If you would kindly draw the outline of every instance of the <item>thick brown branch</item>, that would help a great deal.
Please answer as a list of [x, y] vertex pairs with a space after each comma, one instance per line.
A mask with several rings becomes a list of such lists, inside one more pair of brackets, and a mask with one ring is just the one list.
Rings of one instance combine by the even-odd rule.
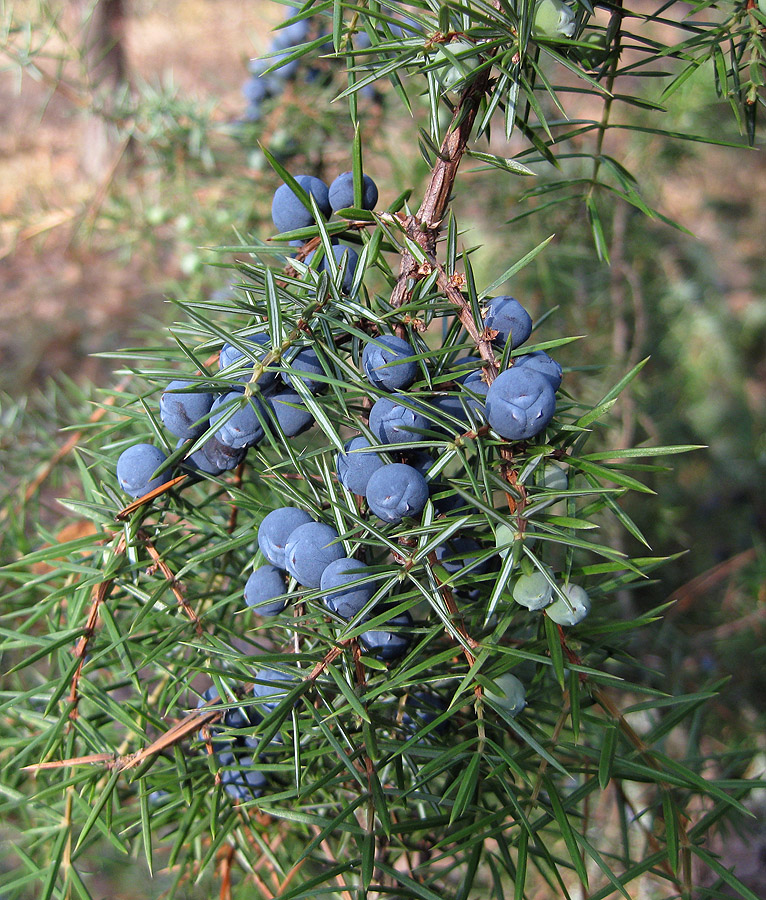
[[[416, 214], [407, 218], [405, 224], [407, 234], [430, 256], [434, 254], [438, 234], [445, 216], [459, 166], [463, 156], [483, 97], [486, 93], [490, 82], [491, 66], [487, 66], [467, 84], [456, 106], [450, 127], [443, 141], [419, 210]], [[419, 265], [410, 252], [404, 252], [401, 259], [399, 275], [392, 296], [392, 306], [399, 307], [405, 303], [411, 290], [410, 283], [423, 276], [418, 271]]]

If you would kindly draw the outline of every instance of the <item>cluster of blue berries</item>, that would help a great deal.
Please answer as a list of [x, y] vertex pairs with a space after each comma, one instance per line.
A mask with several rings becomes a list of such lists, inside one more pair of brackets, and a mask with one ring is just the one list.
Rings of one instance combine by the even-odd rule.
[[[353, 172], [347, 171], [335, 178], [329, 186], [321, 178], [303, 174], [295, 176], [295, 180], [306, 195], [313, 199], [319, 212], [328, 220], [334, 212], [355, 207]], [[279, 232], [290, 232], [309, 227], [315, 224], [314, 214], [288, 184], [282, 184], [275, 192], [272, 203], [272, 221]], [[344, 292], [351, 293], [358, 261], [358, 254], [354, 248], [341, 245], [333, 240], [332, 251], [334, 259], [328, 263], [327, 256], [322, 256], [317, 269], [332, 275], [334, 270], [343, 270], [341, 286]], [[378, 190], [374, 181], [367, 175], [362, 175], [361, 209], [372, 211], [378, 202]], [[304, 260], [306, 265], [311, 265], [317, 253], [322, 253], [321, 248], [309, 251]], [[293, 246], [302, 247], [305, 242], [293, 241]]]
[[[242, 119], [246, 122], [259, 122], [263, 115], [263, 102], [279, 96], [283, 91], [287, 82], [292, 81], [297, 75], [300, 63], [298, 59], [288, 61], [269, 72], [267, 71], [291, 55], [291, 48], [308, 40], [311, 28], [311, 18], [307, 17], [286, 25], [276, 32], [268, 51], [268, 59], [253, 59], [248, 66], [250, 76], [242, 86], [242, 93], [248, 103]], [[286, 20], [296, 16], [299, 10], [288, 6], [285, 16]]]
[[[267, 514], [258, 528], [258, 546], [267, 563], [254, 570], [247, 580], [244, 592], [245, 602], [262, 616], [275, 615], [285, 610], [289, 597], [287, 578], [291, 578], [301, 587], [319, 591], [327, 610], [335, 616], [347, 621], [357, 617], [369, 607], [378, 586], [374, 573], [360, 560], [346, 556], [340, 536], [334, 527], [315, 520], [304, 510], [294, 507], [280, 507]], [[413, 623], [409, 612], [392, 618], [385, 628], [363, 632], [360, 637], [367, 650], [382, 660], [392, 660], [405, 653], [410, 639], [406, 632], [395, 630], [411, 628]]]
[[[266, 777], [255, 762], [254, 756], [261, 739], [251, 733], [261, 720], [275, 710], [295, 685], [296, 677], [273, 669], [263, 668], [255, 673], [252, 693], [254, 703], [234, 706], [224, 710], [220, 719], [226, 730], [216, 726], [205, 727], [198, 733], [198, 739], [211, 748], [221, 769], [220, 781], [225, 791], [233, 798], [240, 801], [246, 801], [258, 798], [263, 794], [267, 781]], [[197, 704], [198, 709], [216, 704], [220, 700], [219, 693], [212, 685], [203, 692]], [[272, 743], [281, 743], [277, 737]]]
[[[322, 381], [325, 371], [316, 351], [310, 346], [299, 347], [282, 366], [267, 365], [272, 343], [265, 332], [241, 336], [239, 346], [224, 344], [219, 354], [219, 372], [234, 384], [231, 390], [217, 394], [199, 389], [199, 382], [175, 380], [168, 385], [160, 400], [160, 413], [163, 424], [178, 440], [178, 448], [186, 441], [196, 441], [210, 429], [214, 429], [205, 442], [184, 460], [185, 468], [215, 475], [236, 467], [243, 461], [248, 448], [256, 446], [270, 428], [294, 438], [313, 426], [314, 418], [293, 387], [297, 378], [311, 394], [321, 393], [327, 385]], [[118, 460], [117, 475], [121, 488], [132, 497], [140, 497], [170, 481], [172, 474], [163, 451], [150, 444], [139, 444], [126, 449]], [[320, 212], [329, 218], [333, 212], [354, 206], [353, 173], [347, 172], [338, 176], [329, 187], [321, 179], [308, 175], [299, 175], [294, 179], [306, 193], [313, 197]], [[282, 184], [274, 194], [271, 217], [280, 233], [314, 225], [314, 216], [288, 184]], [[353, 248], [334, 245], [333, 250], [337, 267], [344, 266], [343, 290], [351, 291], [358, 255]], [[362, 207], [372, 211], [378, 200], [378, 188], [369, 176], [363, 175]], [[247, 396], [244, 382], [257, 383], [257, 390]], [[320, 269], [328, 269], [327, 259], [321, 259]], [[305, 258], [310, 265], [316, 250]]]
[[[168, 384], [160, 399], [160, 417], [167, 430], [178, 439], [177, 449], [187, 442], [197, 442], [207, 431], [211, 432], [201, 446], [186, 457], [182, 465], [184, 470], [217, 475], [234, 468], [242, 462], [248, 449], [260, 443], [268, 431], [294, 438], [314, 425], [314, 418], [294, 388], [294, 380], [299, 379], [311, 393], [319, 393], [325, 386], [315, 377], [323, 374], [324, 370], [316, 353], [311, 347], [300, 348], [286, 365], [262, 368], [270, 349], [270, 340], [264, 332], [241, 337], [242, 350], [226, 343], [219, 353], [219, 367], [223, 376], [231, 380], [232, 389], [221, 394], [200, 389], [199, 381], [175, 380]], [[164, 451], [150, 444], [143, 443], [129, 447], [120, 455], [117, 465], [117, 476], [121, 488], [132, 497], [140, 497], [168, 482], [173, 474]], [[244, 383], [252, 380], [257, 365], [259, 372], [256, 391], [247, 397]]]
[[[393, 335], [381, 335], [367, 342], [362, 355], [362, 366], [368, 382], [380, 393], [369, 412], [369, 430], [379, 443], [381, 450], [395, 451], [397, 444], [417, 443], [456, 427], [477, 428], [487, 423], [501, 436], [514, 441], [528, 440], [542, 431], [550, 422], [555, 411], [555, 397], [562, 378], [562, 369], [546, 352], [538, 351], [517, 357], [514, 364], [489, 385], [484, 379], [480, 359], [469, 357], [458, 360], [453, 367], [454, 380], [460, 391], [431, 396], [429, 409], [416, 397], [403, 393], [415, 383], [420, 373], [417, 350], [406, 340]], [[339, 481], [351, 492], [365, 497], [370, 510], [385, 522], [398, 525], [406, 516], [419, 516], [429, 498], [428, 470], [435, 461], [425, 452], [405, 454], [407, 461], [387, 463], [366, 437], [360, 435], [347, 442], [344, 453], [338, 454], [336, 466]], [[531, 318], [518, 301], [507, 295], [489, 300], [484, 325], [493, 342], [516, 349], [529, 338], [532, 328]], [[435, 422], [431, 419], [433, 408], [444, 414], [443, 421]]]
[[[331, 34], [321, 31], [321, 18], [312, 16], [305, 17], [284, 25], [276, 31], [265, 57], [251, 60], [248, 65], [249, 77], [242, 86], [241, 90], [247, 105], [241, 120], [246, 123], [259, 123], [264, 115], [264, 104], [279, 97], [284, 91], [287, 84], [296, 80], [303, 62], [301, 58], [290, 59], [296, 47], [312, 39], [325, 38], [321, 46], [323, 53], [331, 53], [333, 49]], [[309, 83], [322, 79], [322, 70], [313, 62], [304, 71], [303, 80]], [[381, 97], [374, 85], [365, 85], [360, 92], [361, 96], [370, 101], [380, 102]], [[366, 32], [361, 32], [356, 36], [355, 49], [360, 50], [370, 49], [371, 42]], [[286, 23], [300, 13], [299, 7], [286, 7], [284, 19]], [[325, 69], [324, 74], [328, 76], [332, 69]]]
[[[430, 499], [438, 515], [448, 515], [466, 504], [438, 473], [437, 459], [421, 448], [431, 440], [484, 428], [511, 442], [529, 441], [541, 433], [553, 419], [563, 368], [543, 350], [511, 356], [511, 364], [488, 384], [482, 359], [468, 355], [451, 362], [439, 378], [435, 393], [427, 370], [428, 350], [397, 335], [380, 333], [365, 341], [360, 360], [370, 402], [368, 420], [335, 457], [337, 482], [355, 497], [356, 508], [376, 516], [382, 528], [420, 517]], [[171, 381], [160, 398], [160, 419], [181, 447], [189, 443], [183, 468], [216, 475], [234, 467], [269, 433], [281, 438], [299, 436], [315, 422], [300, 394], [319, 395], [331, 380], [329, 365], [311, 344], [289, 342], [275, 348], [266, 332], [250, 330], [219, 350], [219, 370], [230, 390], [206, 391], [204, 379]], [[265, 563], [254, 568], [244, 586], [244, 603], [261, 617], [280, 615], [294, 596], [320, 601], [333, 621], [358, 625], [375, 616], [377, 626], [359, 633], [365, 652], [387, 663], [407, 653], [415, 626], [409, 610], [386, 618], [384, 569], [347, 554], [343, 534], [295, 505], [269, 511], [258, 526], [257, 543]], [[217, 728], [211, 745], [223, 768], [222, 785], [237, 800], [258, 797], [266, 782], [251, 755], [259, 740], [246, 734], [283, 698], [295, 676], [263, 669], [256, 677], [255, 695], [263, 709], [241, 706], [224, 711], [225, 736]], [[361, 205], [355, 198], [353, 173], [344, 172], [329, 185], [309, 174], [294, 177], [305, 195], [299, 196], [288, 183], [280, 186], [273, 196], [272, 218], [280, 234], [313, 226], [317, 213], [328, 219], [336, 211], [360, 206], [371, 211], [378, 202], [378, 188], [369, 176], [361, 175]], [[590, 597], [578, 584], [558, 584], [551, 568], [525, 559], [511, 589], [514, 601], [530, 610], [543, 610], [558, 625], [576, 625], [590, 612]], [[480, 595], [480, 578], [505, 554], [498, 530], [496, 547], [485, 548], [475, 538], [455, 533], [433, 551], [458, 600], [475, 601]], [[503, 295], [485, 301], [483, 333], [503, 359], [523, 345], [532, 333], [532, 318], [515, 298]], [[120, 485], [130, 496], [140, 497], [170, 480], [166, 454], [151, 444], [137, 444], [123, 452], [116, 467]], [[423, 691], [410, 694], [399, 724], [432, 723], [446, 710], [440, 697]], [[487, 696], [515, 716], [526, 706], [524, 685], [513, 675], [504, 675]], [[344, 292], [351, 293], [357, 261], [354, 249], [335, 246]], [[566, 491], [567, 475], [562, 467], [552, 462], [543, 468], [543, 487]], [[199, 702], [201, 706], [217, 698], [212, 687]]]

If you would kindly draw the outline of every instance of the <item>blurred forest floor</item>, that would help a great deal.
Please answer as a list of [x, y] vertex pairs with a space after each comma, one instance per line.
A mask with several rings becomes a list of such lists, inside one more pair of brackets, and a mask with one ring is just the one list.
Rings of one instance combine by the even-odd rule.
[[[484, 249], [476, 258], [477, 273], [488, 281], [554, 231], [558, 239], [520, 278], [538, 315], [556, 302], [571, 307], [562, 314], [572, 332], [598, 335], [587, 353], [591, 364], [600, 353], [624, 373], [626, 361], [653, 353], [642, 387], [614, 413], [623, 419], [620, 436], [637, 441], [705, 443], [711, 450], [681, 459], [665, 482], [667, 510], [646, 525], [656, 551], [690, 551], [653, 589], [650, 606], [672, 596], [679, 601], [646, 651], [645, 664], [674, 674], [667, 688], [697, 689], [707, 675], [733, 678], [712, 713], [720, 728], [709, 739], [726, 744], [746, 739], [755, 753], [766, 750], [762, 699], [766, 684], [763, 650], [766, 598], [763, 530], [766, 525], [766, 263], [766, 161], [762, 141], [754, 151], [699, 144], [677, 146], [651, 136], [639, 140], [623, 131], [608, 137], [609, 150], [651, 186], [653, 205], [691, 232], [690, 236], [656, 221], [643, 224], [617, 208], [610, 225], [613, 241], [612, 272], [595, 260], [585, 215], [544, 214], [503, 231], [500, 224], [517, 213], [518, 182], [503, 193], [496, 173], [468, 175], [456, 203], [461, 224]], [[129, 75], [156, 114], [144, 124], [145, 144], [113, 146], [113, 164], [96, 180], [82, 168], [86, 115], [63, 91], [54, 89], [56, 67], [39, 63], [50, 79], [0, 71], [0, 392], [30, 401], [60, 374], [109, 387], [117, 382], [115, 361], [90, 354], [160, 342], [157, 324], [174, 318], [166, 296], [204, 296], [226, 284], [226, 273], [204, 265], [216, 257], [200, 248], [235, 242], [232, 226], [265, 236], [274, 177], [263, 170], [263, 157], [230, 136], [230, 125], [245, 109], [240, 91], [249, 58], [264, 51], [280, 10], [273, 4], [246, 0], [149, 0], [129, 5], [124, 38]], [[367, 159], [388, 200], [413, 184], [417, 195], [425, 170], [409, 130], [411, 154], [402, 151], [406, 122], [390, 92], [382, 109], [367, 110]], [[350, 168], [348, 131], [334, 130], [346, 107], [316, 123], [312, 151], [290, 163], [294, 170], [338, 172]], [[683, 110], [683, 98], [666, 114], [661, 126], [736, 140], [727, 107], [691, 89], [684, 96], [703, 105]], [[264, 141], [286, 143], [303, 138], [306, 121], [324, 115], [302, 103], [298, 86], [265, 126]], [[766, 837], [731, 842], [754, 890], [766, 896]], [[585, 387], [605, 381], [584, 371], [572, 378]], [[74, 10], [60, 20], [76, 42]], [[598, 115], [586, 96], [582, 115]], [[755, 756], [753, 776], [763, 769], [763, 757]], [[581, 365], [576, 348], [568, 364]]]

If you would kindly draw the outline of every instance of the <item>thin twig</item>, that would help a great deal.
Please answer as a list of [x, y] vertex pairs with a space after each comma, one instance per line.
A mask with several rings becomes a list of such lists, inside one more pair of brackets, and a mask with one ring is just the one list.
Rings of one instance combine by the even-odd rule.
[[[70, 709], [69, 716], [70, 720], [69, 728], [77, 717], [80, 697], [79, 690], [79, 683], [87, 651], [88, 644], [95, 632], [99, 617], [100, 606], [108, 599], [117, 576], [113, 576], [94, 587], [89, 611], [84, 630], [76, 645], [74, 653], [79, 661], [72, 678], [69, 696]], [[127, 546], [125, 536], [121, 535], [113, 553], [118, 556], [125, 552]]]
[[162, 573], [168, 582], [169, 586], [179, 605], [194, 625], [198, 635], [202, 637], [203, 631], [201, 621], [189, 604], [184, 592], [182, 584], [178, 582], [172, 571], [156, 549], [152, 541], [146, 533], [140, 530], [136, 534], [143, 543], [156, 566]]

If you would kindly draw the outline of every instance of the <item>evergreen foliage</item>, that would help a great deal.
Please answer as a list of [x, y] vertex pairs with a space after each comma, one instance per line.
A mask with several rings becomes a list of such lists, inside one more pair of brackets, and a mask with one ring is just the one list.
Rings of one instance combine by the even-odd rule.
[[[753, 783], [738, 779], [736, 755], [714, 761], [678, 751], [669, 738], [716, 690], [673, 696], [646, 685], [629, 641], [664, 611], [625, 616], [615, 594], [644, 582], [662, 563], [622, 504], [629, 492], [660, 504], [641, 479], [661, 457], [697, 449], [691, 445], [618, 447], [610, 443], [610, 410], [644, 365], [640, 361], [593, 399], [574, 396], [555, 366], [556, 351], [580, 337], [557, 334], [554, 315], [541, 317], [523, 347], [499, 339], [481, 313], [546, 246], [546, 240], [520, 260], [499, 259], [492, 284], [476, 283], [471, 244], [449, 207], [467, 157], [505, 177], [530, 177], [533, 166], [550, 164], [558, 173], [530, 192], [554, 202], [583, 203], [600, 257], [610, 256], [598, 206], [605, 191], [661, 220], [640, 195], [640, 181], [602, 150], [605, 135], [620, 104], [656, 105], [628, 89], [667, 61], [667, 95], [710, 58], [717, 84], [752, 139], [760, 86], [762, 13], [754, 6], [726, 5], [727, 16], [703, 5], [685, 20], [675, 2], [650, 15], [611, 5], [607, 19], [585, 2], [536, 24], [537, 4], [523, 0], [396, 3], [323, 0], [296, 6], [284, 29], [310, 16], [323, 17], [349, 81], [342, 91], [356, 135], [350, 151], [354, 204], [331, 217], [268, 150], [264, 150], [298, 223], [279, 235], [249, 235], [221, 253], [233, 287], [225, 297], [181, 299], [171, 339], [121, 355], [128, 377], [78, 433], [76, 457], [82, 488], [65, 503], [88, 527], [66, 541], [43, 531], [44, 544], [5, 566], [3, 745], [7, 750], [0, 813], [18, 828], [16, 871], [1, 884], [7, 897], [94, 898], [88, 857], [102, 844], [173, 874], [169, 897], [193, 896], [191, 884], [223, 897], [490, 898], [632, 896], [639, 883], [663, 897], [719, 897], [724, 884], [744, 899], [755, 897], [706, 847], [707, 833], [736, 811]], [[405, 110], [428, 103], [430, 127], [417, 138], [431, 173], [424, 197], [391, 196], [382, 182], [375, 212], [364, 202], [363, 131], [356, 104], [359, 91], [387, 79]], [[363, 562], [356, 574], [324, 586], [318, 564], [326, 539], [299, 560], [300, 542], [281, 535], [290, 580], [245, 601], [245, 585], [267, 562], [258, 525], [282, 507], [298, 508], [338, 538], [327, 558]], [[431, 494], [420, 511], [381, 522], [335, 473], [353, 459], [356, 433], [381, 448], [377, 482], [390, 464], [414, 470]], [[544, 425], [511, 440], [480, 412], [496, 378], [515, 371], [556, 403]], [[216, 420], [177, 442], [164, 426], [159, 397], [182, 378], [186, 397], [217, 395]], [[119, 455], [136, 444], [151, 444], [169, 459], [174, 478], [142, 472], [152, 490], [127, 505], [115, 475]], [[375, 340], [393, 334], [412, 349], [376, 373], [415, 363], [416, 373], [401, 395], [366, 377], [363, 357]], [[316, 424], [289, 437], [266, 387], [284, 374], [294, 391], [286, 407], [304, 407]], [[570, 122], [565, 101], [573, 91], [588, 91], [603, 102], [600, 120]], [[226, 457], [226, 436], [243, 410], [257, 436]], [[374, 408], [400, 411], [410, 431], [374, 427]], [[645, 38], [639, 26], [656, 22], [678, 31], [677, 44]], [[291, 50], [288, 61], [324, 50], [318, 38]], [[499, 134], [524, 146], [506, 157], [495, 152]], [[716, 874], [713, 888], [694, 886], [700, 864]], [[622, 528], [630, 554], [599, 538]], [[215, 440], [218, 455], [195, 469], [193, 459]], [[466, 356], [485, 374], [464, 377]], [[285, 609], [259, 616], [258, 602]], [[298, 361], [313, 350], [310, 371]]]

